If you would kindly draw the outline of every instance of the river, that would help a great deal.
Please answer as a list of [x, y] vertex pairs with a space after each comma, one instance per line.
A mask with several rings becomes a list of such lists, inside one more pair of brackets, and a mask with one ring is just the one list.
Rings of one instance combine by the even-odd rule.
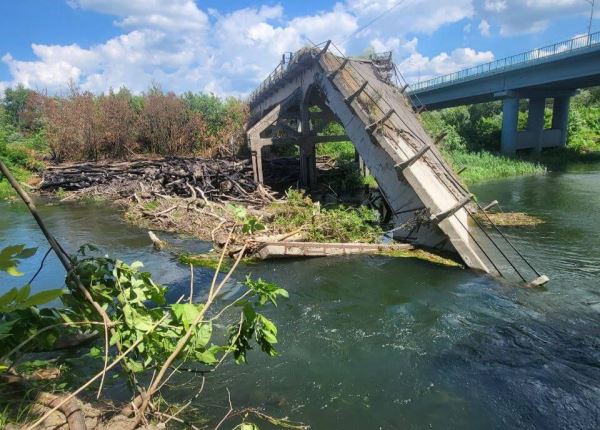
[[[465, 270], [439, 266], [418, 260], [368, 256], [271, 262], [243, 267], [236, 277], [240, 281], [246, 273], [278, 283], [290, 292], [290, 298], [268, 313], [279, 326], [279, 357], [269, 358], [254, 350], [245, 366], [227, 363], [207, 378], [203, 393], [194, 402], [196, 414], [218, 421], [227, 411], [227, 387], [234, 407], [259, 407], [276, 416], [287, 416], [311, 425], [313, 429], [509, 429], [600, 429], [600, 165], [593, 169], [491, 182], [471, 187], [481, 201], [499, 200], [504, 210], [524, 211], [541, 218], [546, 222], [533, 228], [505, 230], [538, 270], [552, 279], [545, 287], [531, 291]], [[175, 298], [189, 290], [189, 269], [177, 264], [170, 252], [154, 252], [145, 232], [120, 221], [118, 212], [103, 204], [41, 204], [41, 211], [50, 228], [69, 251], [88, 241], [125, 261], [142, 260], [158, 281], [170, 286], [170, 297]], [[29, 275], [34, 272], [48, 246], [21, 204], [0, 203], [0, 245], [24, 243], [41, 247], [36, 256], [21, 267]], [[186, 400], [197, 392], [200, 376], [186, 373], [174, 377], [165, 396], [171, 400]], [[64, 273], [52, 254], [33, 289], [61, 286]], [[165, 236], [175, 246], [196, 251], [206, 251], [209, 245], [189, 239]], [[207, 269], [196, 269], [197, 296], [200, 300], [211, 274]], [[221, 300], [227, 302], [240, 291], [235, 281]]]

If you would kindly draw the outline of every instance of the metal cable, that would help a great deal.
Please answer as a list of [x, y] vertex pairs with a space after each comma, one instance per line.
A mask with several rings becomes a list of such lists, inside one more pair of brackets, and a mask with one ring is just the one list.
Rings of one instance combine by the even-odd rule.
[[[492, 220], [486, 215], [487, 219], [493, 227], [507, 243], [528, 266], [539, 276], [541, 275], [516, 248]], [[435, 151], [430, 151], [446, 172], [454, 185], [467, 194], [468, 190], [458, 181], [454, 179], [452, 171], [446, 166], [445, 161], [441, 159]], [[477, 224], [489, 240], [505, 258], [521, 278], [526, 281], [520, 273], [504, 253], [499, 246], [488, 234], [474, 216], [467, 211], [467, 213]], [[381, 96], [378, 91], [369, 84], [367, 79], [349, 62], [351, 68], [355, 71], [357, 75], [361, 77], [385, 103], [389, 108], [393, 108], [387, 100]], [[424, 145], [429, 145], [418, 136], [402, 118], [397, 112], [393, 111], [401, 122], [416, 139]], [[374, 99], [366, 92], [371, 100], [380, 110], [384, 111]], [[342, 58], [346, 58], [338, 47], [332, 42], [333, 47], [341, 54]], [[441, 181], [451, 193], [452, 191], [445, 181]], [[425, 106], [415, 94], [420, 105], [426, 110]], [[403, 77], [402, 77], [409, 90], [410, 86]], [[341, 60], [336, 56], [337, 61], [341, 64]], [[395, 63], [393, 68], [397, 70]], [[352, 79], [358, 84], [355, 78]], [[476, 203], [479, 209], [482, 208]], [[478, 244], [480, 248], [482, 247]]]
[[[515, 271], [521, 279], [525, 279], [491, 236], [487, 232], [470, 212], [466, 211], [467, 215], [471, 217], [482, 231], [489, 241], [507, 261]], [[391, 109], [391, 104], [374, 88], [369, 83], [367, 79], [354, 67], [352, 63], [349, 63], [354, 72], [366, 82], [379, 97], [379, 99], [384, 101], [387, 106]], [[392, 112], [411, 133], [420, 142], [425, 145], [429, 145], [418, 136], [395, 110]], [[517, 253], [522, 260], [530, 267], [532, 267], [522, 254], [519, 253], [494, 223], [490, 220], [491, 223], [501, 236]], [[500, 274], [498, 269], [478, 242], [472, 235], [463, 223], [459, 220], [469, 235]], [[444, 160], [440, 159], [434, 151], [430, 151], [443, 168], [449, 175], [451, 179], [453, 175], [446, 165]], [[385, 112], [367, 91], [365, 93], [371, 101], [383, 112]], [[468, 190], [458, 182], [456, 183], [463, 192], [468, 193]], [[341, 54], [342, 58], [346, 58], [336, 45], [332, 43], [336, 50]], [[445, 181], [441, 181], [450, 192], [453, 192]], [[340, 57], [334, 56], [340, 65], [341, 65]], [[358, 81], [352, 77], [352, 78], [357, 85]], [[536, 274], [535, 269], [532, 268]]]

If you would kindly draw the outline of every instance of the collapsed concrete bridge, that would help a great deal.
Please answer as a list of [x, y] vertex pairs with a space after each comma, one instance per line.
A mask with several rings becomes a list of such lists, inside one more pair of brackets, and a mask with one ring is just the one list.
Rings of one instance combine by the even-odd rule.
[[[410, 101], [405, 95], [407, 86], [393, 85], [392, 78], [394, 67], [390, 55], [358, 59], [349, 58], [329, 52], [332, 43], [328, 42], [284, 56], [279, 65], [249, 98], [250, 114], [247, 135], [256, 180], [263, 182], [262, 149], [267, 146], [282, 143], [292, 143], [299, 146], [301, 181], [308, 189], [316, 184], [316, 143], [340, 140], [350, 140], [366, 166], [374, 177], [392, 213], [394, 239], [431, 249], [456, 253], [468, 267], [488, 273], [501, 274], [511, 271], [518, 274], [524, 281], [540, 276], [499, 230], [495, 234], [486, 231], [473, 215], [478, 206], [436, 146], [442, 136], [434, 140], [425, 132]], [[341, 136], [323, 136], [318, 134], [332, 121], [340, 122], [347, 133]], [[521, 259], [528, 267], [519, 269], [514, 259]], [[499, 245], [497, 233], [506, 241], [504, 248]]]

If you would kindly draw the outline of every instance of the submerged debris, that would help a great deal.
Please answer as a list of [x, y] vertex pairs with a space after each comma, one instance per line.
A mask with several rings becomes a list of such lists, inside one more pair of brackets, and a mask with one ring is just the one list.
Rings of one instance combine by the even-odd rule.
[[484, 214], [482, 213], [477, 213], [474, 215], [478, 221], [486, 226], [490, 226], [492, 221], [496, 226], [517, 227], [533, 226], [542, 224], [546, 221], [538, 217], [521, 212], [493, 212]]

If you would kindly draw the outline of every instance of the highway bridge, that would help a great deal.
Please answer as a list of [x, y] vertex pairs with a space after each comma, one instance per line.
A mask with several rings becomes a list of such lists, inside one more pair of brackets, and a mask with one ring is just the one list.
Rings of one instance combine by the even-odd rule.
[[[539, 152], [543, 148], [564, 146], [566, 142], [570, 99], [578, 89], [600, 85], [600, 32], [590, 34], [465, 69], [457, 72], [412, 84], [408, 93], [416, 108], [433, 110], [456, 106], [500, 100], [503, 105], [503, 116], [501, 146], [503, 153], [512, 154], [521, 149], [532, 149]], [[518, 117], [519, 103], [521, 99], [529, 99], [528, 123], [525, 130], [518, 131]], [[553, 100], [552, 122], [549, 129], [544, 129], [544, 112], [547, 98]]]

